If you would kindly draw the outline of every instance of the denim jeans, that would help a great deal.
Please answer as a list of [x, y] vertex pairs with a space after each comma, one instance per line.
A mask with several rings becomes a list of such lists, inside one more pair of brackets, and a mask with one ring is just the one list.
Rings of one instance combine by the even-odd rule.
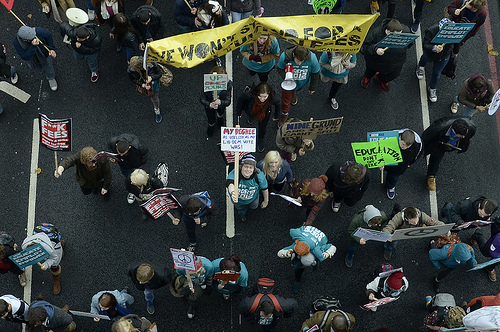
[[395, 173], [387, 171], [386, 176], [386, 187], [390, 189], [394, 188], [396, 185], [398, 181], [400, 176], [404, 174], [408, 168], [405, 168], [402, 173]]
[[84, 60], [86, 59], [91, 72], [97, 72], [98, 70], [98, 54], [96, 53], [88, 55], [84, 55], [79, 53], [75, 51], [73, 51], [73, 56], [74, 54], [75, 59], [80, 60]]
[[91, 0], [86, 0], [87, 6], [88, 9], [91, 10], [95, 10], [95, 8], [92, 4]]
[[236, 203], [238, 204], [234, 204], [235, 208], [237, 209], [238, 213], [240, 216], [244, 216], [246, 215], [249, 208], [252, 209], [257, 209], [257, 208], [259, 204], [259, 197], [257, 196], [255, 200], [252, 202], [248, 204], [243, 205]]
[[232, 23], [248, 18], [253, 13], [252, 11], [248, 12], [242, 13], [231, 11], [231, 13]]
[[399, 240], [395, 240], [391, 242], [388, 241], [384, 243], [384, 251], [388, 253], [388, 254], [392, 254], [392, 253], [396, 247]]
[[[471, 108], [467, 106], [466, 105], [466, 109], [464, 115], [466, 117], [472, 117], [472, 116], [476, 110]], [[454, 101], [456, 103], [460, 103], [458, 97], [459, 96], [455, 96]]]
[[51, 80], [55, 79], [55, 70], [53, 66], [53, 59], [50, 55], [46, 58], [46, 62], [42, 65], [42, 69], [45, 73], [47, 80]]
[[440, 78], [441, 76], [442, 71], [448, 62], [450, 58], [450, 54], [443, 59], [439, 60], [433, 60], [427, 56], [425, 52], [422, 55], [418, 64], [421, 67], [425, 67], [425, 65], [429, 62], [433, 62], [433, 69], [431, 79], [429, 84], [429, 88], [432, 89], [436, 89]]
[[147, 288], [145, 288], [144, 291], [144, 296], [146, 301], [149, 305], [153, 304], [154, 300], [154, 293], [153, 289]]

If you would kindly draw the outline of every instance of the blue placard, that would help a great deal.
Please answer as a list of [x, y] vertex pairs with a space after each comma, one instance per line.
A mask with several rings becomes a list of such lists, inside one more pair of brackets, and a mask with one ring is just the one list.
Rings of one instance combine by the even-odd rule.
[[498, 258], [492, 259], [486, 262], [479, 264], [472, 268], [468, 270], [467, 271], [467, 272], [476, 270], [481, 269], [487, 266], [494, 264], [498, 262], [500, 262], [500, 257]]
[[449, 22], [443, 25], [443, 26], [436, 35], [430, 43], [437, 44], [445, 44], [460, 43], [474, 26], [476, 23], [459, 23]]
[[41, 244], [36, 244], [16, 254], [9, 257], [21, 270], [27, 267], [35, 264], [44, 260], [50, 256], [48, 252], [45, 250]]
[[[395, 137], [399, 138], [399, 131], [397, 130], [394, 130], [390, 131], [370, 132], [367, 133], [367, 142], [371, 142], [390, 138]], [[396, 163], [394, 164], [389, 164], [385, 166], [395, 166], [398, 164]]]
[[390, 48], [405, 48], [411, 43], [415, 41], [420, 36], [408, 33], [397, 33], [391, 32], [390, 34], [385, 37], [377, 44], [376, 43], [376, 47], [383, 48], [387, 47]]

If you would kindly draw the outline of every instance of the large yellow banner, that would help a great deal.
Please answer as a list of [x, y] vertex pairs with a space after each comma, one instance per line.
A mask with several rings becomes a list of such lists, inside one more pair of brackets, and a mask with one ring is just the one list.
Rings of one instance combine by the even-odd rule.
[[242, 46], [256, 41], [259, 35], [265, 33], [283, 39], [288, 42], [318, 51], [337, 51], [355, 53], [359, 51], [369, 29], [379, 15], [343, 15], [309, 15], [282, 17], [249, 18], [232, 24], [217, 28], [182, 34], [155, 41], [148, 44], [147, 62], [157, 62], [181, 68], [191, 68], [212, 59], [216, 56], [220, 57]]

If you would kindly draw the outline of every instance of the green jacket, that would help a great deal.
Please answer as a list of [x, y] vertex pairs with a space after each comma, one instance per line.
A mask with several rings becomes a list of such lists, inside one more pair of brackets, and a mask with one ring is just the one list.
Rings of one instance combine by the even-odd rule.
[[364, 216], [365, 208], [356, 214], [355, 215], [349, 224], [347, 228], [347, 233], [349, 237], [350, 242], [360, 243], [359, 242], [361, 238], [352, 236], [352, 234], [356, 229], [360, 227], [366, 229], [381, 231], [387, 225], [388, 219], [385, 212], [381, 211], [382, 222], [380, 226], [374, 228], [369, 226], [364, 220]]

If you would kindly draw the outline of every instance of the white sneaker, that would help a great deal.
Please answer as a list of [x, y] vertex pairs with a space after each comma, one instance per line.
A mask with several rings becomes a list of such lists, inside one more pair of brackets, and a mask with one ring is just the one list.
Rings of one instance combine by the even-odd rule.
[[339, 201], [338, 203], [332, 200], [332, 208], [333, 212], [337, 213], [339, 211], [341, 204]]
[[27, 283], [26, 275], [24, 271], [23, 272], [22, 274], [18, 276], [20, 284], [23, 287], [25, 287]]
[[335, 98], [331, 98], [331, 105], [332, 109], [337, 110], [339, 107], [339, 105]]
[[16, 84], [18, 81], [18, 77], [17, 72], [14, 77], [11, 77], [11, 82], [12, 84]]
[[95, 11], [93, 10], [88, 9], [88, 16], [89, 20], [95, 20]]
[[416, 74], [417, 78], [420, 80], [424, 79], [425, 75], [424, 71], [424, 67], [421, 67], [417, 65]]
[[437, 89], [433, 89], [429, 88], [428, 90], [429, 94], [429, 100], [432, 102], [437, 102]]
[[53, 80], [49, 80], [49, 85], [52, 91], [56, 91], [58, 89], [58, 85], [55, 79], [51, 79]]
[[453, 114], [457, 113], [459, 106], [459, 104], [454, 102], [453, 101], [451, 107], [451, 111]]
[[133, 204], [135, 202], [136, 198], [134, 194], [130, 193], [129, 193], [127, 197], [127, 200], [128, 204]]

